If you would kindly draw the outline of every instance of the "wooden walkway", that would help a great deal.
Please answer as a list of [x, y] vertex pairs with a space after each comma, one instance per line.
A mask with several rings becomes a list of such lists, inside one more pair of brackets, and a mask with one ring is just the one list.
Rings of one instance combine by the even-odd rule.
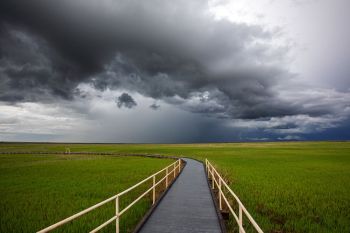
[[145, 223], [139, 231], [141, 233], [210, 233], [221, 233], [221, 230], [218, 217], [207, 182], [203, 165], [197, 161], [189, 159], [184, 159], [187, 163], [183, 171]]

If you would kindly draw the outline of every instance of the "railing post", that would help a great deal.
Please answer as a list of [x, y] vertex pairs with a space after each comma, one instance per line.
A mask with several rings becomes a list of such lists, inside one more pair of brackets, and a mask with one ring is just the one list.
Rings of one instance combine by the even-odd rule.
[[242, 211], [242, 207], [239, 203], [239, 233], [243, 233], [242, 228], [243, 230], [243, 220]]
[[169, 184], [168, 179], [169, 174], [168, 171], [168, 166], [166, 169], [166, 189], [168, 186], [168, 182]]
[[153, 177], [153, 205], [155, 202], [155, 196], [156, 192], [155, 194], [156, 189], [155, 184], [156, 183], [155, 174]]
[[174, 169], [173, 167], [174, 173], [173, 171], [173, 176], [175, 179], [176, 173], [175, 175], [176, 169], [176, 163], [174, 163]]
[[116, 199], [115, 208], [116, 206], [115, 210], [116, 208], [116, 218], [117, 216], [116, 221], [116, 233], [119, 233], [119, 196], [117, 196]]
[[222, 187], [221, 180], [219, 177], [219, 207], [221, 211], [222, 209], [222, 188], [221, 190]]
[[181, 159], [179, 159], [179, 163], [178, 174], [180, 173], [181, 165]]
[[208, 162], [207, 165], [207, 175], [209, 180], [209, 178], [210, 172], [209, 174], [210, 170], [210, 167]]
[[211, 172], [212, 178], [212, 189], [215, 189], [215, 184], [214, 180], [215, 178], [215, 174], [212, 168]]

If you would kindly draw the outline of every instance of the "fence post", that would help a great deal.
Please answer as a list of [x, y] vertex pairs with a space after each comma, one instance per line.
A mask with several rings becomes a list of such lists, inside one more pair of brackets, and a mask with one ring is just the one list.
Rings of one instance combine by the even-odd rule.
[[166, 169], [166, 189], [168, 186], [168, 175], [169, 177], [168, 170], [168, 166]]
[[155, 185], [156, 181], [155, 178], [155, 174], [153, 177], [153, 205], [155, 202], [155, 190], [156, 192], [155, 187], [156, 189]]
[[173, 176], [175, 179], [176, 173], [175, 175], [176, 169], [176, 164], [174, 162], [174, 166], [173, 170], [174, 170]]
[[240, 204], [239, 205], [239, 233], [243, 233], [242, 228], [243, 230], [243, 223], [242, 208]]
[[119, 233], [119, 196], [117, 196], [116, 199], [115, 208], [116, 206], [115, 210], [116, 208], [116, 217], [117, 215], [116, 222], [116, 233]]
[[221, 187], [222, 189], [222, 185], [221, 182], [222, 184], [220, 177], [219, 180], [219, 207], [221, 211], [222, 209], [222, 190]]
[[215, 189], [215, 182], [214, 181], [215, 177], [215, 173], [213, 172], [213, 168], [211, 172], [212, 178], [212, 189]]
[[209, 162], [207, 162], [207, 175], [209, 180], [209, 178], [210, 172], [209, 174], [210, 169]]
[[179, 164], [178, 173], [180, 173], [181, 165], [181, 159], [179, 159]]

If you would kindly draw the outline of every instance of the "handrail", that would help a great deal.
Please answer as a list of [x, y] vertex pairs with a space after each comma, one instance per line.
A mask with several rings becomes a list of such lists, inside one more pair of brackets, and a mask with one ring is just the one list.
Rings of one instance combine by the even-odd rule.
[[[243, 212], [258, 233], [263, 233], [262, 229], [259, 226], [244, 206], [238, 197], [232, 190], [210, 162], [206, 159], [205, 158], [205, 162], [207, 173], [208, 179], [211, 178], [212, 184], [211, 183], [212, 189], [215, 189], [215, 183], [219, 191], [219, 204], [220, 212], [222, 209], [222, 200], [223, 198], [225, 202], [232, 215], [233, 215], [238, 225], [239, 229], [239, 233], [245, 233], [244, 227], [243, 224]], [[223, 187], [225, 187], [228, 191], [234, 198], [238, 204], [239, 208], [238, 217], [237, 215], [234, 211], [229, 202], [228, 199], [223, 191]]]
[[[105, 204], [115, 200], [116, 207], [115, 205], [116, 212], [114, 216], [91, 231], [91, 233], [97, 232], [106, 226], [115, 221], [116, 223], [116, 233], [119, 233], [119, 217], [123, 214], [135, 204], [142, 198], [148, 194], [149, 192], [153, 191], [152, 199], [152, 204], [155, 204], [156, 199], [155, 192], [156, 187], [160, 184], [165, 180], [166, 182], [166, 190], [169, 185], [169, 176], [173, 174], [173, 178], [180, 174], [182, 160], [178, 158], [178, 160], [159, 171], [146, 178], [138, 183], [123, 191], [103, 201], [92, 206], [69, 217], [60, 221], [37, 232], [38, 233], [44, 233], [49, 232], [59, 227], [80, 217]], [[124, 195], [147, 181], [151, 179], [153, 177], [153, 185], [138, 197], [122, 210], [119, 210], [119, 201], [120, 197]], [[156, 183], [156, 176], [165, 171], [165, 175]], [[169, 171], [169, 168], [173, 169]]]

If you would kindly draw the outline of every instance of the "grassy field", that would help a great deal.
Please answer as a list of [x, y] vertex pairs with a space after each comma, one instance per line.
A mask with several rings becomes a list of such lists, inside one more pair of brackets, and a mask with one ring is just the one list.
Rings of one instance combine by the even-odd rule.
[[[0, 155], [0, 232], [35, 232], [105, 199], [131, 186], [169, 164], [173, 160], [134, 157], [99, 156], [85, 155]], [[59, 232], [86, 232], [93, 229], [113, 216], [115, 203], [111, 202], [81, 218], [60, 228]], [[150, 200], [146, 198], [125, 214], [121, 220], [121, 232], [131, 231], [150, 206]], [[139, 189], [121, 198], [121, 207], [123, 207], [144, 190]], [[113, 232], [115, 225], [111, 224], [104, 232]]]
[[[350, 232], [350, 142], [283, 142], [279, 143], [244, 143], [167, 145], [141, 144], [25, 144], [0, 144], [0, 151], [64, 151], [67, 146], [74, 152], [103, 152], [115, 152], [124, 154], [135, 153], [182, 155], [199, 159], [207, 158], [214, 164], [230, 183], [231, 188], [237, 193], [241, 200], [265, 232]], [[0, 207], [2, 213], [4, 207]]]

